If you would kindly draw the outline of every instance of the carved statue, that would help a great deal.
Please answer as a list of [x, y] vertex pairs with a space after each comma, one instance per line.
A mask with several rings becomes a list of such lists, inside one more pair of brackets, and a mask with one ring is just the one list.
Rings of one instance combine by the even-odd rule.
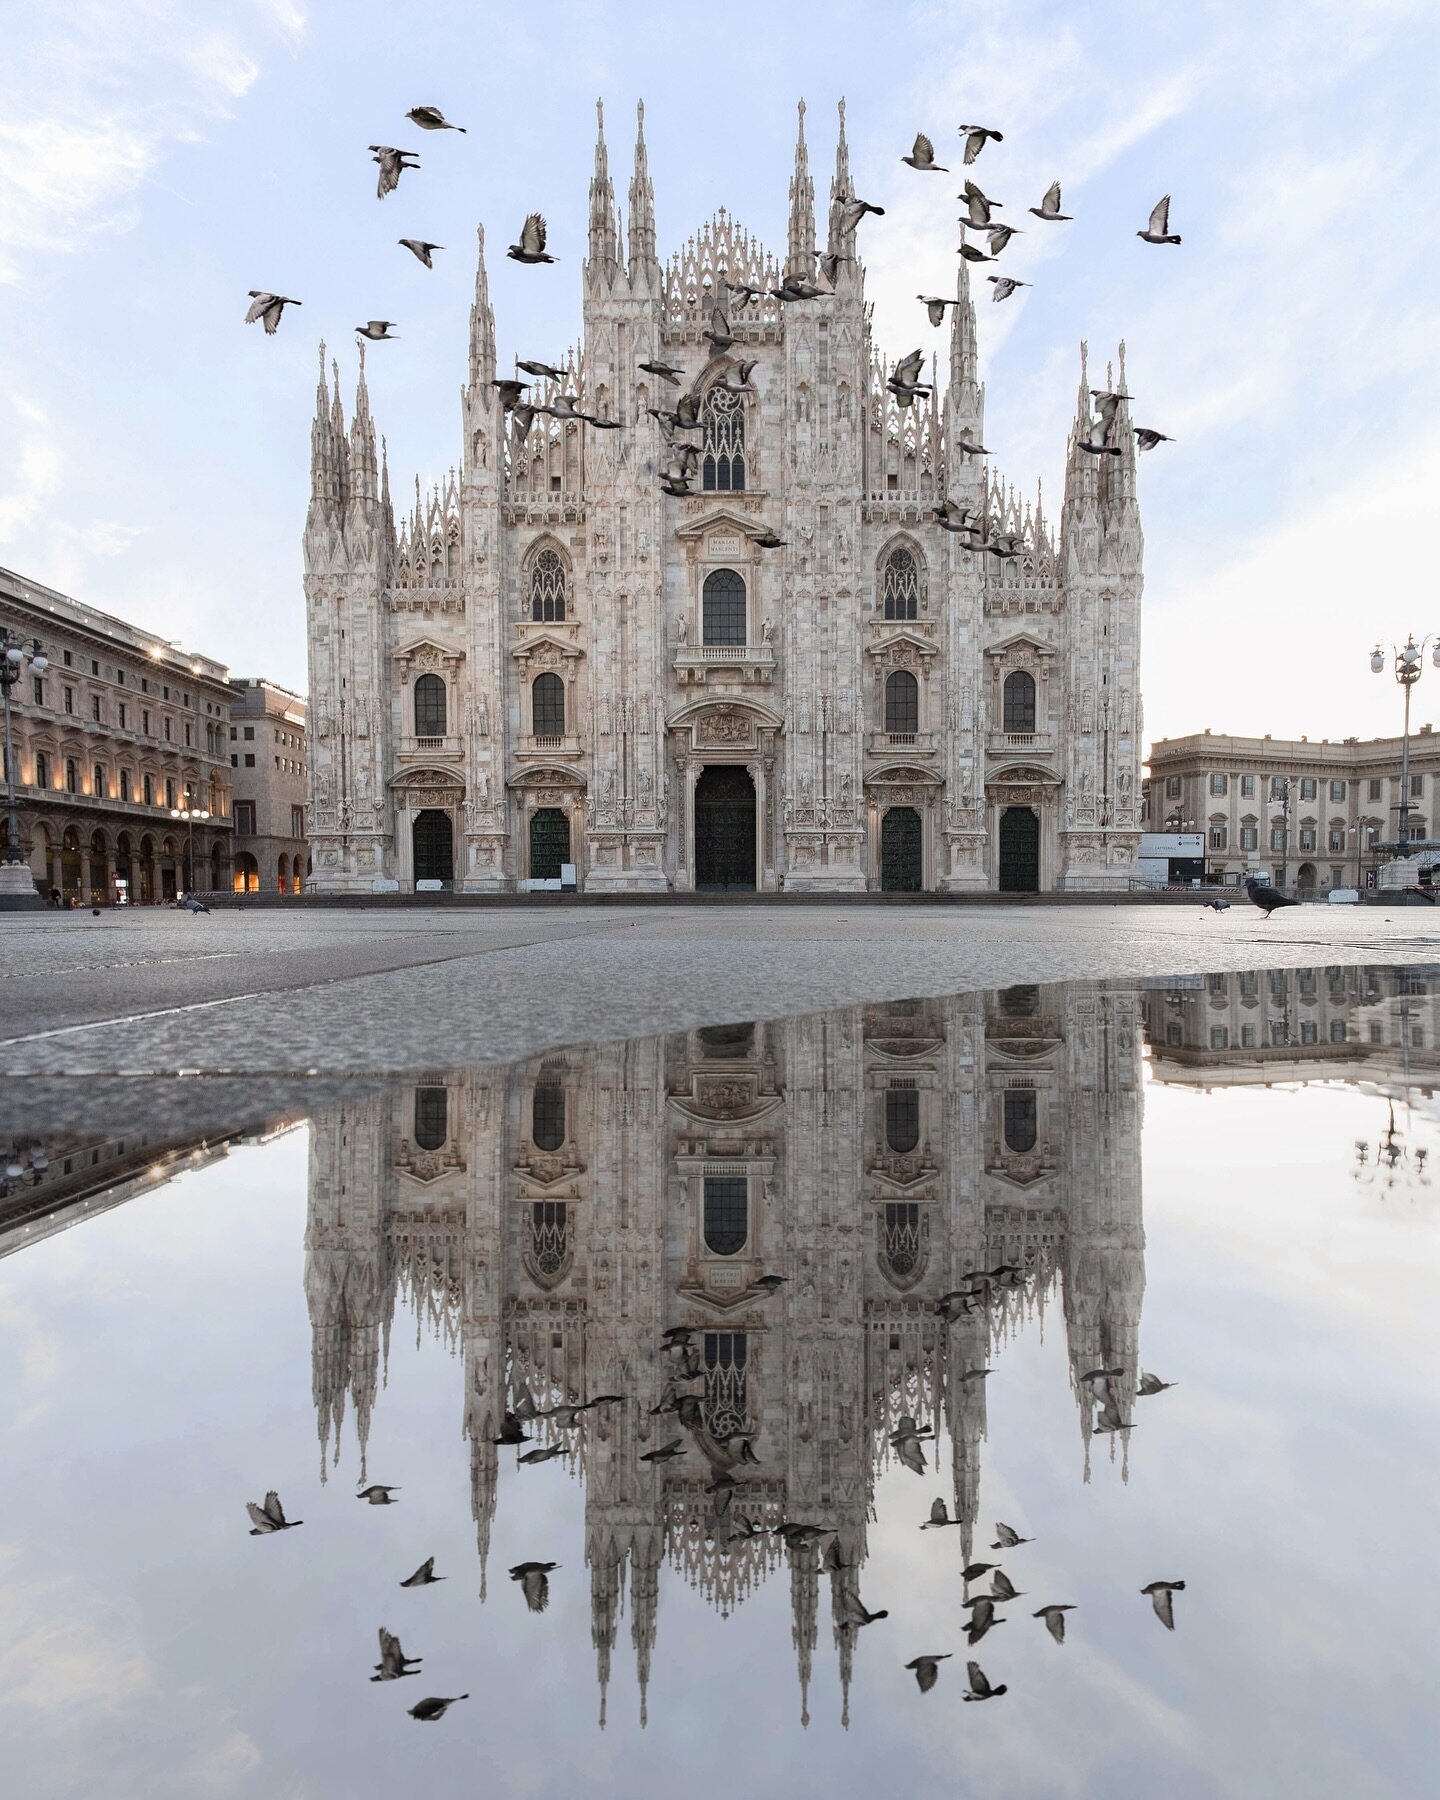
[[762, 625], [762, 637], [764, 642], [768, 644], [774, 640], [775, 626], [773, 619], [767, 616]]
[[687, 643], [688, 637], [688, 620], [683, 612], [675, 616], [672, 633], [674, 641], [677, 645], [683, 645]]

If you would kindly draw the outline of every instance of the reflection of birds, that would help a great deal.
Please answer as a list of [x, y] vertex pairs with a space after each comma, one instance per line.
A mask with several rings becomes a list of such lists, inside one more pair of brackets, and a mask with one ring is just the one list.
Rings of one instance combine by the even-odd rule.
[[1053, 182], [1043, 198], [1039, 207], [1029, 207], [1029, 211], [1038, 218], [1052, 222], [1068, 221], [1074, 216], [1064, 214], [1060, 209], [1062, 202], [1060, 181]]
[[385, 320], [370, 320], [362, 325], [357, 325], [355, 329], [359, 335], [371, 341], [391, 341], [391, 328], [398, 322]]
[[422, 1722], [433, 1722], [442, 1718], [447, 1709], [458, 1701], [467, 1699], [471, 1696], [467, 1693], [459, 1696], [449, 1697], [426, 1697], [409, 1710], [412, 1718]]
[[1003, 133], [994, 129], [976, 125], [963, 125], [958, 128], [965, 139], [964, 161], [966, 165], [973, 164], [988, 140], [1003, 141]]
[[252, 1522], [252, 1528], [249, 1535], [267, 1535], [303, 1524], [302, 1520], [287, 1520], [276, 1490], [269, 1490], [261, 1507], [252, 1502], [246, 1502], [247, 1512]]
[[1050, 1634], [1057, 1644], [1064, 1644], [1065, 1626], [1064, 1613], [1075, 1608], [1072, 1603], [1057, 1603], [1044, 1606], [1031, 1616], [1039, 1619], [1043, 1619]]
[[1267, 919], [1273, 911], [1284, 907], [1297, 906], [1301, 903], [1294, 898], [1281, 893], [1267, 883], [1262, 883], [1252, 875], [1247, 877], [1245, 884], [1246, 893], [1250, 899], [1265, 915]]
[[556, 1458], [563, 1454], [566, 1446], [562, 1440], [555, 1443], [523, 1453], [517, 1459], [518, 1465], [536, 1465]]
[[1178, 245], [1182, 242], [1180, 236], [1170, 233], [1169, 226], [1170, 197], [1167, 193], [1152, 209], [1146, 229], [1135, 234], [1148, 243]]
[[466, 128], [448, 122], [439, 108], [426, 105], [420, 105], [408, 111], [406, 115], [407, 119], [420, 128], [428, 130], [454, 130], [465, 134]]
[[640, 1460], [652, 1463], [657, 1463], [672, 1460], [685, 1455], [686, 1447], [682, 1439], [676, 1437], [654, 1451], [641, 1454]]
[[433, 1571], [435, 1558], [431, 1556], [424, 1561], [411, 1576], [403, 1580], [400, 1584], [404, 1589], [434, 1584], [447, 1578], [436, 1576]]
[[356, 1497], [367, 1502], [373, 1506], [395, 1504], [390, 1495], [401, 1490], [396, 1486], [384, 1484], [371, 1484], [360, 1489]]
[[520, 1420], [514, 1412], [507, 1410], [503, 1417], [499, 1433], [491, 1442], [500, 1445], [517, 1445], [531, 1441], [525, 1432]]
[[962, 1696], [965, 1701], [982, 1701], [1002, 1695], [1007, 1692], [1007, 1686], [1003, 1684], [992, 1687], [980, 1666], [975, 1661], [967, 1661], [967, 1673], [971, 1689]]
[[976, 1562], [967, 1565], [961, 1572], [961, 1579], [967, 1584], [996, 1569], [1000, 1566], [981, 1562]]
[[945, 1499], [938, 1496], [932, 1503], [929, 1518], [921, 1524], [920, 1529], [941, 1528], [948, 1526], [959, 1526], [962, 1522], [958, 1517], [953, 1519], [949, 1516]]
[[303, 304], [292, 298], [259, 290], [249, 290], [252, 303], [245, 316], [245, 323], [262, 321], [266, 335], [274, 335], [279, 325], [285, 306]]
[[545, 1611], [549, 1602], [549, 1574], [560, 1566], [553, 1562], [526, 1561], [514, 1566], [509, 1570], [510, 1578], [520, 1584], [529, 1610], [536, 1613]]
[[401, 174], [411, 169], [417, 169], [420, 165], [414, 153], [389, 146], [371, 145], [372, 159], [379, 167], [377, 182], [377, 197], [382, 200], [398, 187]]
[[372, 1683], [399, 1679], [416, 1673], [423, 1658], [406, 1656], [397, 1637], [382, 1626], [379, 1630], [380, 1660], [374, 1667], [378, 1672], [371, 1677]]
[[980, 1596], [962, 1604], [970, 1609], [971, 1617], [966, 1631], [967, 1641], [972, 1647], [977, 1643], [993, 1628], [1008, 1621], [997, 1616], [995, 1596]]
[[921, 172], [948, 172], [945, 166], [937, 164], [934, 159], [934, 147], [932, 141], [924, 133], [917, 133], [910, 154], [901, 158], [904, 163]]
[[1021, 1591], [1015, 1589], [1012, 1581], [1003, 1571], [997, 1569], [992, 1575], [991, 1587], [993, 1597], [999, 1602], [1008, 1602], [1022, 1596]]
[[938, 1661], [949, 1659], [952, 1653], [933, 1653], [918, 1657], [906, 1664], [906, 1668], [914, 1672], [921, 1694], [927, 1693], [934, 1688], [938, 1679]]
[[432, 251], [445, 248], [439, 244], [411, 238], [403, 238], [398, 241], [399, 245], [410, 250], [427, 269], [433, 269]]
[[1137, 1392], [1141, 1396], [1152, 1396], [1173, 1387], [1175, 1383], [1163, 1380], [1151, 1373], [1142, 1373]]
[[525, 219], [518, 243], [507, 248], [506, 255], [513, 260], [526, 264], [553, 263], [557, 259], [546, 252], [547, 230], [546, 221], [539, 212], [531, 212]]
[[1008, 1549], [1034, 1541], [1033, 1538], [1022, 1537], [1009, 1525], [1000, 1521], [996, 1521], [997, 1541], [990, 1547], [1000, 1549]]
[[1133, 1429], [1132, 1422], [1123, 1419], [1118, 1401], [1108, 1395], [1101, 1403], [1099, 1415], [1094, 1428], [1097, 1433], [1113, 1432]]
[[846, 1592], [843, 1596], [840, 1604], [842, 1628], [849, 1627], [857, 1630], [889, 1616], [887, 1608], [869, 1612], [856, 1594]]
[[1186, 1583], [1181, 1581], [1157, 1581], [1148, 1584], [1139, 1591], [1150, 1598], [1156, 1615], [1167, 1629], [1173, 1631], [1175, 1627], [1173, 1605], [1173, 1594], [1184, 1590]]
[[992, 1371], [987, 1367], [975, 1367], [964, 1371], [958, 1375], [959, 1383], [966, 1384], [986, 1378]]

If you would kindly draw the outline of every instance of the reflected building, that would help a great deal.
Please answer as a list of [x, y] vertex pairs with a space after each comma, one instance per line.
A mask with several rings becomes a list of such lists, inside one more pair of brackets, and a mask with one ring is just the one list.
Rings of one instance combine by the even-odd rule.
[[[347, 1408], [363, 1453], [397, 1300], [407, 1301], [462, 1353], [473, 1511], [484, 1564], [502, 1469], [495, 1439], [505, 1410], [528, 1394], [541, 1408], [612, 1392], [628, 1402], [584, 1415], [566, 1456], [584, 1485], [585, 1540], [602, 1711], [625, 1604], [643, 1706], [667, 1561], [727, 1614], [764, 1579], [787, 1580], [803, 1713], [829, 1595], [829, 1637], [847, 1698], [856, 1633], [836, 1628], [865, 1558], [875, 1484], [900, 1415], [937, 1427], [951, 1463], [916, 1499], [950, 1488], [963, 1558], [971, 1553], [986, 1424], [984, 1380], [962, 1381], [1026, 1315], [1061, 1296], [1072, 1378], [1097, 1366], [1123, 1367], [1126, 1419], [1135, 1381], [1144, 1279], [1140, 1173], [1141, 996], [1135, 988], [1072, 986], [864, 1006], [774, 1023], [730, 1025], [557, 1052], [515, 1067], [435, 1073], [314, 1118], [305, 1273], [322, 1459], [337, 1454]], [[775, 1535], [741, 1536], [710, 1486], [745, 1433], [755, 1446], [730, 1509], [768, 1528], [788, 1519], [834, 1529], [841, 1568], [826, 1572], [814, 1546], [784, 1548]], [[678, 1325], [693, 1331], [702, 1424], [692, 1432], [653, 1412], [667, 1385], [662, 1333]], [[1005, 1263], [1024, 1271], [1017, 1283], [947, 1326], [934, 1306], [970, 1272]], [[1076, 1385], [1077, 1416], [1088, 1473], [1092, 1411]], [[662, 1465], [641, 1458], [679, 1436], [687, 1454]], [[764, 1274], [786, 1277], [773, 1295], [755, 1284]]]

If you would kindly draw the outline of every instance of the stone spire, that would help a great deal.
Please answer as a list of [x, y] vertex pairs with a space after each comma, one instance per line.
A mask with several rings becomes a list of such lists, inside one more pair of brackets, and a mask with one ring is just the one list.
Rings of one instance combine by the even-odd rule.
[[791, 1545], [788, 1550], [790, 1562], [792, 1617], [792, 1641], [796, 1650], [802, 1704], [801, 1717], [802, 1726], [809, 1727], [808, 1697], [817, 1632], [819, 1566], [814, 1550], [809, 1546]]
[[644, 137], [644, 102], [637, 103], [637, 132], [633, 172], [629, 190], [629, 277], [633, 286], [642, 269], [657, 292], [660, 274], [656, 245], [653, 186], [649, 175], [647, 152]]
[[603, 128], [603, 100], [597, 100], [597, 137], [594, 172], [589, 186], [588, 268], [595, 273], [603, 272], [619, 262], [619, 245], [616, 224], [616, 206], [613, 187], [608, 168], [608, 157]]
[[319, 346], [319, 376], [317, 384], [316, 409], [312, 427], [312, 481], [311, 514], [330, 509], [336, 500], [336, 474], [331, 433], [330, 400], [325, 368], [326, 346], [323, 339]]
[[1080, 441], [1089, 431], [1092, 421], [1088, 367], [1088, 345], [1082, 341], [1076, 413], [1069, 440], [1064, 494], [1061, 516], [1062, 555], [1068, 570], [1075, 571], [1083, 561], [1093, 566], [1098, 556], [1099, 457], [1078, 448]]
[[350, 433], [350, 453], [352, 498], [358, 501], [375, 501], [377, 497], [377, 463], [375, 430], [370, 410], [365, 370], [365, 346], [363, 338], [359, 345], [359, 363], [355, 404]]
[[786, 276], [813, 278], [815, 263], [815, 233], [814, 188], [810, 173], [804, 129], [805, 104], [802, 98], [798, 105], [798, 129], [794, 171], [790, 185], [787, 257], [784, 270]]
[[843, 201], [852, 197], [851, 178], [845, 125], [846, 103], [842, 97], [838, 104], [839, 128], [836, 155], [835, 172], [831, 182], [827, 245], [830, 254], [840, 254], [845, 252], [845, 237], [840, 221]]
[[469, 380], [472, 388], [487, 387], [496, 374], [495, 353], [495, 321], [489, 294], [485, 254], [485, 235], [483, 223], [477, 229], [477, 265], [474, 297], [470, 315]]
[[946, 463], [947, 491], [952, 498], [978, 505], [985, 490], [985, 459], [964, 454], [959, 446], [964, 437], [973, 442], [984, 442], [984, 394], [978, 380], [978, 343], [968, 264], [961, 258], [958, 267], [949, 346], [949, 382], [946, 400]]
[[349, 450], [340, 391], [338, 362], [332, 357], [331, 370], [333, 384], [329, 432], [333, 477], [333, 497], [338, 512], [343, 513], [350, 500], [350, 483]]

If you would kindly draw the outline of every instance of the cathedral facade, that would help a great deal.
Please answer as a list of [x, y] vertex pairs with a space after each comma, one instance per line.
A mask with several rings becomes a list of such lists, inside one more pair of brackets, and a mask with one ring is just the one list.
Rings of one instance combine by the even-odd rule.
[[[1138, 849], [1141, 739], [1138, 681], [1143, 550], [1127, 402], [1116, 411], [1118, 455], [1087, 455], [1091, 379], [1083, 362], [1059, 520], [1015, 496], [967, 446], [983, 444], [984, 406], [967, 264], [960, 262], [944, 380], [902, 409], [871, 338], [864, 269], [839, 201], [852, 191], [842, 112], [826, 239], [838, 262], [832, 292], [792, 304], [772, 297], [783, 275], [813, 281], [819, 245], [802, 107], [782, 262], [722, 210], [662, 266], [641, 116], [623, 233], [601, 128], [591, 184], [581, 340], [558, 383], [536, 379], [525, 399], [541, 407], [565, 396], [619, 430], [540, 411], [525, 430], [502, 405], [481, 232], [458, 474], [398, 516], [361, 371], [349, 426], [321, 354], [305, 552], [312, 732], [310, 783], [313, 892], [358, 892], [424, 882], [468, 892], [510, 891], [573, 864], [586, 891], [1124, 890]], [[699, 467], [688, 494], [661, 493], [666, 444], [651, 412], [692, 389], [700, 401]], [[967, 508], [1013, 550], [1002, 558], [941, 527], [933, 512], [944, 500]], [[739, 283], [763, 297], [729, 312], [734, 346], [715, 357], [705, 337], [714, 305]], [[649, 361], [683, 370], [682, 388], [640, 368]]]

